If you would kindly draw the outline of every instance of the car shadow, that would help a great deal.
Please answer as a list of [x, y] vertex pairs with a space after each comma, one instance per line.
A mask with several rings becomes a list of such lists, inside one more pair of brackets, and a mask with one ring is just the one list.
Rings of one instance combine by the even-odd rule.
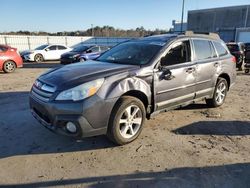
[[179, 188], [185, 187], [186, 188], [199, 188], [203, 187], [226, 188], [231, 188], [235, 187], [246, 188], [250, 187], [250, 163], [239, 163], [237, 164], [233, 164], [216, 166], [206, 167], [189, 167], [177, 168], [164, 171], [156, 172], [141, 172], [132, 174], [107, 176], [91, 177], [82, 178], [74, 179], [66, 179], [47, 181], [43, 181], [31, 183], [2, 185], [1, 187], [7, 188], [14, 187], [18, 188], [25, 187], [52, 187], [61, 186], [84, 187], [100, 188], [121, 187], [119, 188], [128, 187], [137, 187], [145, 188], [149, 187], [166, 188], [178, 187]]
[[29, 108], [29, 92], [8, 92], [6, 93], [0, 93], [0, 158], [4, 158], [12, 156], [22, 155], [39, 154], [56, 153], [60, 153], [78, 151], [91, 150], [114, 147], [115, 145], [111, 142], [104, 136], [95, 137], [78, 140], [54, 134], [46, 129], [35, 120], [31, 114]]
[[177, 134], [186, 135], [220, 135], [235, 136], [239, 136], [250, 135], [250, 122], [242, 121], [199, 121], [201, 122], [196, 122], [191, 124], [184, 127], [179, 128], [172, 131], [173, 132]]
[[39, 63], [33, 62], [24, 62], [23, 64], [23, 68], [29, 68], [27, 69], [32, 68], [54, 68], [62, 66], [59, 61], [47, 61]]

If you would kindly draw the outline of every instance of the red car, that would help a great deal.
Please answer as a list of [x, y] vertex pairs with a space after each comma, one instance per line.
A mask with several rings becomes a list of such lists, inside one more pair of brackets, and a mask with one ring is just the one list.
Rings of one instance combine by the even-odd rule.
[[0, 45], [0, 71], [4, 71], [5, 73], [9, 73], [14, 72], [16, 68], [24, 66], [23, 65], [23, 61], [16, 48], [13, 48], [9, 46], [4, 45]]

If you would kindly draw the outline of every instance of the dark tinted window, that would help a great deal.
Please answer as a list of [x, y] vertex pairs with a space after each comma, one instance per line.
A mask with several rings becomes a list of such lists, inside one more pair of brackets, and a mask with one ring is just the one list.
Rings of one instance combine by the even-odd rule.
[[88, 50], [89, 53], [98, 52], [99, 52], [99, 47], [97, 46], [98, 47], [93, 47]]
[[54, 44], [54, 46], [51, 46], [47, 49], [52, 50], [57, 50], [57, 48]]
[[230, 51], [231, 52], [235, 52], [240, 50], [238, 45], [234, 44], [236, 45], [232, 44], [227, 44], [227, 46]]
[[173, 43], [172, 49], [170, 49], [166, 55], [166, 56], [161, 59], [161, 64], [162, 66], [178, 64], [182, 63], [189, 62], [191, 61], [191, 57], [190, 42], [188, 41], [184, 41], [182, 42], [178, 42], [174, 44]]
[[88, 49], [90, 48], [87, 46], [80, 45], [75, 47], [74, 47], [72, 51], [77, 52], [83, 52], [87, 50]]
[[213, 42], [217, 51], [217, 52], [220, 57], [223, 56], [227, 55], [228, 53], [226, 49], [222, 44], [222, 43], [217, 42]]
[[101, 51], [105, 51], [109, 49], [109, 47], [103, 46], [101, 46], [100, 49]]
[[114, 47], [105, 53], [96, 60], [107, 62], [122, 64], [143, 65], [149, 63], [152, 58], [161, 50], [163, 46], [153, 43], [155, 42], [128, 42], [120, 44]]
[[7, 51], [7, 48], [3, 46], [0, 46], [0, 52], [4, 52]]
[[34, 49], [37, 50], [42, 50], [47, 47], [49, 46], [47, 45], [42, 45]]
[[58, 50], [63, 50], [68, 49], [64, 46], [58, 46]]
[[214, 50], [210, 44], [210, 42], [206, 40], [193, 40], [196, 57], [196, 60], [203, 60], [208, 59], [216, 56], [215, 55], [215, 54], [213, 50]]

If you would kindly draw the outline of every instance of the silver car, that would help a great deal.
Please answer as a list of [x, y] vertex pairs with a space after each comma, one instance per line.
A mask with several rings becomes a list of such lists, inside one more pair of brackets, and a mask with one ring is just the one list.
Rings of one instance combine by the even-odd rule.
[[224, 42], [215, 34], [204, 35], [188, 32], [184, 35], [162, 35], [147, 37], [123, 43], [114, 47], [102, 55], [94, 61], [88, 61], [69, 65], [52, 70], [44, 74], [38, 78], [32, 88], [30, 96], [30, 106], [33, 116], [43, 125], [47, 128], [57, 133], [79, 138], [89, 136], [105, 134], [113, 141], [120, 145], [131, 142], [139, 136], [146, 119], [165, 111], [185, 106], [200, 100], [205, 100], [208, 105], [214, 107], [221, 106], [224, 102], [228, 92], [235, 81], [236, 75], [236, 60], [230, 53]]

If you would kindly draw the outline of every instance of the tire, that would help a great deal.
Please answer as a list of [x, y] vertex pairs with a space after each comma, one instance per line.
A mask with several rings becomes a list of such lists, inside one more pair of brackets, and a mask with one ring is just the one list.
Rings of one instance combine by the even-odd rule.
[[249, 69], [245, 69], [245, 72], [246, 74], [249, 73]]
[[228, 89], [228, 84], [226, 80], [226, 79], [219, 77], [214, 91], [213, 98], [211, 99], [206, 99], [206, 102], [208, 106], [213, 107], [217, 107], [221, 106], [224, 102], [226, 98]]
[[79, 62], [85, 62], [87, 60], [85, 58], [81, 58], [80, 57]]
[[140, 134], [145, 121], [146, 113], [144, 105], [140, 100], [134, 97], [128, 96], [124, 96], [119, 99], [116, 104], [112, 112], [110, 117], [107, 135], [109, 139], [118, 145], [122, 145], [127, 144], [135, 140]]
[[10, 73], [15, 71], [16, 67], [16, 66], [15, 62], [11, 61], [6, 61], [3, 65], [3, 71], [6, 73]]
[[40, 63], [44, 61], [43, 55], [39, 54], [36, 54], [34, 58], [34, 61], [38, 63]]

